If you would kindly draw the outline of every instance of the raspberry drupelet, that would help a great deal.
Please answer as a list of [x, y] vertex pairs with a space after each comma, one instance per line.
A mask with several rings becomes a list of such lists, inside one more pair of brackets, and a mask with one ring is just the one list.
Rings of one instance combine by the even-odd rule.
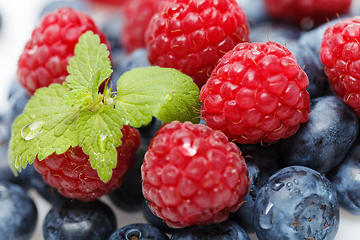
[[310, 96], [306, 89], [308, 85], [308, 77], [298, 64], [290, 51], [276, 42], [256, 43], [241, 43], [222, 57], [207, 83], [201, 88], [200, 99], [203, 104], [201, 113], [208, 126], [214, 129], [223, 131], [229, 139], [241, 144], [253, 144], [261, 142], [271, 143], [294, 134], [299, 128], [300, 124], [308, 120], [310, 112]]
[[157, 216], [163, 219], [170, 227], [179, 228], [194, 225], [204, 225], [221, 222], [227, 219], [230, 212], [236, 211], [243, 202], [243, 197], [248, 193], [249, 183], [248, 170], [239, 148], [226, 137], [222, 132], [213, 130], [205, 125], [199, 124], [193, 124], [189, 122], [182, 123], [176, 121], [163, 125], [153, 138], [145, 155], [143, 164], [141, 168], [142, 175], [143, 193], [152, 212]]
[[36, 170], [40, 173], [47, 184], [58, 189], [59, 193], [68, 198], [73, 199], [78, 199], [85, 202], [95, 200], [103, 196], [120, 187], [124, 180], [124, 174], [135, 164], [134, 154], [140, 145], [140, 135], [138, 130], [127, 125], [124, 125], [122, 130], [122, 145], [117, 148], [117, 154], [118, 158], [116, 168], [113, 169], [113, 174], [110, 180], [106, 183], [101, 180], [100, 179], [96, 170], [92, 168], [89, 160], [89, 156], [83, 153], [81, 147], [77, 146], [69, 149], [63, 154], [58, 155], [55, 153], [40, 161], [36, 158], [33, 163]]
[[175, 0], [163, 4], [152, 18], [145, 33], [145, 40], [148, 51], [148, 58], [150, 63], [157, 66], [175, 68], [192, 77], [199, 88], [206, 82], [221, 57], [239, 43], [249, 41], [249, 26], [247, 22], [245, 13], [235, 0], [221, 0], [217, 1], [207, 0]]
[[33, 30], [31, 38], [26, 44], [23, 52], [18, 61], [17, 77], [21, 85], [25, 87], [30, 95], [34, 93], [36, 89], [50, 85], [52, 83], [62, 83], [68, 75], [67, 68], [69, 59], [74, 56], [74, 50], [80, 36], [85, 32], [90, 30], [99, 35], [101, 43], [105, 43], [110, 51], [110, 46], [106, 37], [102, 31], [97, 27], [92, 19], [87, 15], [81, 12], [68, 7], [63, 7], [54, 12], [49, 13], [42, 18], [40, 25]]
[[360, 117], [360, 43], [359, 45], [360, 37], [360, 17], [354, 17], [345, 19], [331, 26], [326, 30], [321, 44], [320, 57], [321, 61], [325, 66], [324, 70], [330, 84], [334, 93], [352, 108], [357, 116]]

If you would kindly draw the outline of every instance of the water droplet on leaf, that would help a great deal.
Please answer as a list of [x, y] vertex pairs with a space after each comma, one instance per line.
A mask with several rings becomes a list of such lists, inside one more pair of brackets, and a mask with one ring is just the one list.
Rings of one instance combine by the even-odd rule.
[[37, 122], [30, 123], [24, 126], [21, 131], [21, 136], [26, 140], [30, 140], [36, 137], [42, 129], [42, 128], [45, 123], [46, 122], [41, 121], [37, 121]]

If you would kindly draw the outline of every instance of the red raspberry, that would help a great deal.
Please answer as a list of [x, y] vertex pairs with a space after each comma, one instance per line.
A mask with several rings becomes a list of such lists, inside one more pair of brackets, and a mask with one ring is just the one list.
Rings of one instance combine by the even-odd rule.
[[153, 213], [164, 220], [171, 227], [178, 228], [193, 225], [201, 225], [221, 222], [228, 218], [229, 213], [237, 210], [242, 203], [244, 196], [248, 193], [249, 185], [248, 169], [238, 147], [233, 143], [228, 141], [227, 137], [220, 131], [215, 131], [205, 125], [174, 121], [168, 124], [163, 125], [153, 138], [145, 155], [141, 170], [144, 197], [148, 200], [148, 204]]
[[308, 121], [310, 110], [310, 95], [305, 89], [308, 85], [308, 78], [305, 72], [300, 68], [291, 52], [280, 44], [273, 42], [265, 43], [242, 43], [238, 45], [231, 51], [224, 55], [220, 62], [212, 73], [211, 77], [201, 90], [200, 99], [202, 103], [202, 115], [208, 126], [214, 129], [223, 131], [230, 139], [242, 144], [264, 142], [273, 142], [282, 138], [286, 138], [294, 134], [298, 130], [300, 123]]
[[175, 0], [170, 3], [163, 5], [157, 13], [153, 16], [145, 33], [145, 41], [147, 45], [149, 62], [153, 65], [157, 65], [163, 67], [175, 68], [192, 77], [199, 88], [206, 82], [220, 58], [237, 44], [241, 42], [249, 41], [249, 26], [246, 20], [245, 14], [235, 0]]
[[318, 25], [325, 22], [329, 19], [336, 17], [337, 14], [347, 13], [350, 7], [352, 0], [306, 0], [308, 1], [300, 0], [264, 0], [266, 10], [271, 17], [278, 20], [289, 20], [299, 24], [305, 28], [311, 28], [315, 25]]
[[145, 33], [146, 29], [149, 24], [150, 20], [157, 10], [160, 4], [163, 0], [133, 0], [127, 2], [124, 6], [124, 22], [122, 38], [122, 43], [124, 47], [128, 53], [138, 48], [146, 47], [145, 38]]
[[320, 57], [321, 61], [325, 66], [324, 71], [332, 88], [334, 93], [353, 109], [358, 117], [360, 117], [360, 43], [359, 45], [360, 37], [360, 17], [354, 17], [345, 19], [331, 26], [326, 30], [321, 44]]
[[62, 83], [68, 75], [67, 68], [69, 59], [74, 56], [74, 49], [80, 35], [89, 30], [100, 36], [100, 41], [109, 47], [110, 46], [104, 34], [98, 28], [90, 17], [81, 12], [68, 8], [59, 8], [56, 12], [47, 14], [42, 20], [39, 26], [33, 30], [31, 38], [26, 44], [23, 52], [18, 61], [18, 67], [17, 74], [19, 82], [25, 87], [30, 95], [34, 93], [36, 89], [50, 85], [52, 83]]
[[47, 184], [58, 189], [59, 193], [68, 198], [74, 198], [83, 201], [92, 201], [120, 187], [124, 180], [124, 175], [133, 165], [135, 161], [133, 156], [140, 144], [140, 135], [137, 129], [124, 125], [122, 131], [123, 135], [122, 139], [122, 145], [117, 148], [118, 160], [116, 168], [113, 169], [113, 174], [110, 180], [106, 183], [99, 178], [96, 170], [92, 168], [89, 160], [89, 156], [83, 153], [81, 147], [77, 146], [60, 155], [53, 154], [41, 161], [36, 158], [33, 163], [36, 170], [40, 173]]

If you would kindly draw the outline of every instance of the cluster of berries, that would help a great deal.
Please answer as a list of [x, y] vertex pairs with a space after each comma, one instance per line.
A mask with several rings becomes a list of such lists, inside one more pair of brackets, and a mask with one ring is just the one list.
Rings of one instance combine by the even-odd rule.
[[[63, 228], [66, 223], [62, 211], [67, 211], [75, 221], [81, 221], [79, 214], [106, 223], [107, 228], [100, 226], [98, 231], [81, 232], [77, 230], [77, 237], [95, 236], [101, 239], [131, 239], [154, 235], [161, 239], [168, 239], [166, 232], [175, 240], [198, 234], [209, 240], [212, 234], [224, 235], [230, 239], [250, 239], [249, 235], [255, 232], [258, 239], [334, 239], [339, 227], [339, 205], [359, 215], [359, 195], [354, 187], [359, 180], [348, 171], [360, 171], [355, 165], [360, 111], [360, 21], [359, 17], [348, 18], [306, 31], [299, 30], [296, 38], [286, 38], [284, 28], [267, 30], [279, 31], [282, 36], [263, 42], [252, 42], [250, 20], [292, 20], [291, 27], [300, 30], [307, 18], [312, 18], [316, 26], [337, 13], [349, 11], [351, 1], [332, 0], [312, 1], [308, 5], [295, 1], [262, 1], [263, 9], [268, 15], [257, 18], [240, 0], [151, 0], [115, 1], [107, 0], [106, 5], [119, 7], [119, 13], [124, 17], [117, 48], [122, 48], [119, 61], [105, 30], [98, 27], [90, 16], [70, 7], [63, 7], [45, 15], [27, 43], [18, 61], [17, 78], [32, 99], [14, 123], [13, 130], [21, 128], [21, 132], [11, 132], [9, 159], [12, 169], [19, 170], [30, 162], [46, 183], [64, 197], [81, 201], [66, 201], [51, 210], [44, 222], [44, 236], [50, 239], [55, 229], [68, 239], [73, 235]], [[124, 115], [112, 112], [128, 110], [120, 98], [138, 87], [140, 79], [152, 74], [163, 78], [173, 75], [183, 85], [189, 84], [177, 72], [162, 76], [153, 67], [145, 74], [133, 71], [128, 79], [139, 82], [126, 85], [122, 79], [113, 79], [117, 69], [115, 63], [113, 77], [107, 67], [111, 63], [130, 61], [125, 69], [140, 66], [139, 56], [146, 59], [149, 65], [178, 71], [190, 79], [190, 86], [184, 90], [170, 82], [172, 91], [165, 93], [161, 101], [155, 96], [164, 92], [151, 93], [156, 100], [143, 99], [135, 94], [131, 96], [137, 105]], [[115, 200], [117, 191], [126, 184], [126, 174], [135, 169], [140, 185], [140, 204], [144, 203], [148, 214], [144, 217], [156, 227], [152, 228], [145, 224], [133, 224], [117, 230], [114, 213], [97, 199], [106, 195]], [[315, 54], [303, 40], [314, 31], [319, 32], [320, 40]], [[305, 60], [316, 64], [320, 75], [328, 78], [329, 86], [324, 82], [315, 83], [311, 66], [300, 64]], [[49, 126], [42, 121], [54, 112], [66, 116]], [[80, 44], [79, 38], [90, 31], [99, 37], [96, 41], [86, 40], [86, 47]], [[191, 109], [196, 113], [170, 112], [175, 104]], [[116, 99], [106, 85], [111, 81], [119, 86]], [[50, 139], [49, 147], [44, 143], [31, 143], [38, 135]], [[149, 119], [164, 116], [168, 122], [159, 126]], [[97, 133], [81, 133], [92, 124], [98, 126]], [[57, 96], [40, 96], [47, 88], [51, 89]], [[14, 188], [6, 184], [0, 185], [0, 191], [9, 192]], [[86, 62], [76, 60], [85, 56], [101, 56]], [[29, 225], [27, 234], [31, 236], [35, 226]], [[139, 184], [124, 191], [136, 191]], [[109, 161], [113, 153], [116, 157], [116, 163]], [[136, 55], [142, 48], [147, 55]], [[147, 105], [148, 109], [139, 111], [141, 105]], [[55, 102], [62, 110], [53, 110]], [[198, 100], [191, 101], [194, 91]], [[122, 140], [113, 140], [116, 133]], [[138, 201], [129, 201], [126, 207]], [[78, 141], [67, 140], [75, 136]], [[39, 106], [39, 113], [32, 116]], [[91, 118], [98, 113], [99, 118]]]

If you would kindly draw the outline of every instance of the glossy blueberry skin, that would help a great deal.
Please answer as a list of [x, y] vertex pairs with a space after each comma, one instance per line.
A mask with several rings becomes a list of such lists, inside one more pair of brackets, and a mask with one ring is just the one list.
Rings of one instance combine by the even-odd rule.
[[284, 42], [286, 47], [294, 56], [296, 60], [300, 67], [304, 70], [307, 75], [309, 80], [309, 84], [306, 89], [309, 93], [311, 98], [314, 98], [322, 96], [325, 89], [328, 85], [327, 79], [320, 62], [316, 54], [309, 48], [295, 39], [284, 38]]
[[116, 16], [108, 17], [106, 20], [102, 25], [101, 28], [107, 37], [108, 40], [110, 44], [111, 51], [114, 51], [114, 49], [121, 49], [122, 47], [121, 40], [121, 36], [123, 25], [123, 20], [120, 15], [114, 15]]
[[90, 202], [81, 202], [77, 200], [67, 200], [55, 206], [49, 211], [44, 220], [43, 227], [43, 235], [45, 240], [61, 240], [59, 239], [76, 240], [85, 239], [102, 240], [106, 239], [116, 230], [117, 226], [115, 214], [109, 206], [98, 200]]
[[276, 145], [278, 150], [279, 160], [283, 166], [298, 165], [310, 167], [322, 173], [325, 173], [332, 169], [342, 161], [357, 137], [359, 126], [358, 120], [353, 110], [340, 99], [334, 96], [324, 96], [318, 98], [312, 99], [310, 105], [311, 110], [309, 118], [307, 122], [302, 124], [297, 132], [292, 136], [286, 139], [279, 141]]
[[152, 225], [158, 228], [167, 233], [173, 233], [175, 229], [168, 226], [163, 220], [152, 213], [146, 201], [143, 201], [142, 209], [143, 215], [147, 222]]
[[344, 160], [335, 168], [326, 174], [326, 177], [330, 180], [337, 191], [339, 201], [341, 207], [342, 207], [352, 214], [356, 215], [360, 215], [360, 177], [360, 139], [358, 138], [354, 144], [350, 149]]
[[237, 2], [246, 14], [247, 20], [251, 27], [255, 26], [259, 23], [267, 21], [271, 20], [270, 19], [265, 9], [264, 0], [237, 0]]
[[217, 224], [197, 226], [196, 225], [176, 230], [172, 236], [170, 240], [209, 240], [207, 239], [216, 240], [250, 240], [249, 236], [239, 225], [229, 219], [225, 221]]
[[258, 24], [251, 28], [250, 35], [249, 35], [251, 42], [264, 42], [273, 41], [278, 42], [283, 45], [282, 39], [284, 38], [297, 39], [300, 37], [301, 33], [301, 29], [296, 26], [289, 23], [279, 22], [263, 22]]
[[17, 185], [6, 181], [0, 181], [0, 238], [3, 240], [29, 240], [33, 234], [35, 230], [38, 215], [36, 207], [33, 200], [28, 196], [24, 189]]
[[248, 233], [255, 233], [254, 222], [254, 211], [253, 211], [255, 200], [259, 190], [268, 179], [272, 175], [279, 170], [276, 153], [272, 148], [271, 145], [266, 147], [259, 145], [239, 145], [242, 152], [242, 155], [245, 159], [247, 167], [249, 172], [250, 184], [249, 192], [243, 199], [243, 203], [239, 209], [235, 212], [230, 214], [229, 218], [234, 221], [238, 224]]
[[168, 236], [162, 231], [154, 226], [144, 223], [133, 223], [135, 224], [130, 224], [123, 227], [114, 232], [109, 238], [108, 240], [130, 240], [134, 239], [139, 240], [169, 240]]
[[275, 239], [290, 240], [318, 239], [325, 240], [329, 240], [334, 239], [339, 227], [339, 205], [336, 190], [328, 179], [315, 170], [301, 166], [291, 166], [282, 169], [270, 177], [266, 183], [260, 190], [255, 201], [254, 212], [254, 222], [257, 236], [259, 240], [271, 240]]

